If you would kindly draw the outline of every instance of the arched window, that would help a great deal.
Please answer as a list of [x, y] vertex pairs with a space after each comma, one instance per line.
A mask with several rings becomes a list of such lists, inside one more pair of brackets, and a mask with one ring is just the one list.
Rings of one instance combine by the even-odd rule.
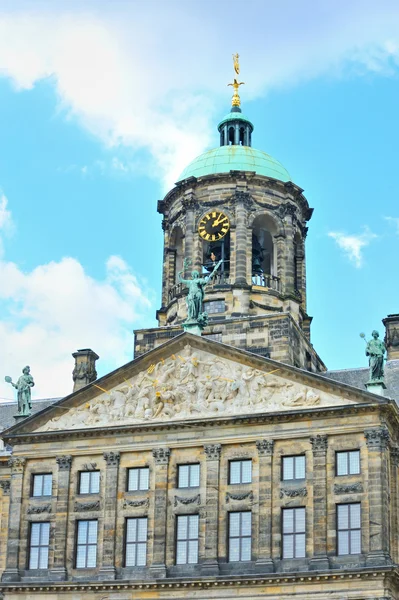
[[240, 145], [244, 145], [245, 143], [245, 131], [244, 127], [240, 127], [239, 136], [239, 141]]
[[178, 278], [177, 276], [178, 272], [182, 270], [183, 266], [183, 262], [184, 252], [183, 243], [184, 237], [182, 229], [179, 227], [175, 227], [172, 233], [170, 241], [170, 245], [169, 250], [171, 254], [170, 274], [171, 284], [172, 286], [178, 282]]
[[278, 289], [278, 280], [276, 276], [276, 256], [273, 238], [276, 233], [276, 228], [272, 219], [266, 214], [257, 217], [254, 221], [252, 228], [252, 281], [254, 285], [259, 285], [265, 287], [270, 287], [274, 289]]
[[229, 139], [229, 143], [230, 145], [234, 145], [235, 135], [235, 131], [234, 127], [230, 127], [228, 131]]
[[213, 280], [214, 284], [223, 284], [229, 282], [230, 268], [230, 232], [228, 232], [220, 241], [210, 242], [203, 241], [203, 274], [210, 274], [212, 271], [215, 265], [219, 260], [223, 261]]

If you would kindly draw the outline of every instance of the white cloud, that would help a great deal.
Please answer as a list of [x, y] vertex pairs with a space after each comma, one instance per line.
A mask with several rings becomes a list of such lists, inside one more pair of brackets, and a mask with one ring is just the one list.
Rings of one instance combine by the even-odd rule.
[[389, 217], [384, 217], [384, 219], [391, 223], [396, 228], [396, 232], [399, 236], [399, 218], [395, 217], [393, 217], [387, 216]]
[[[214, 103], [228, 107], [230, 92], [225, 86], [232, 76], [232, 66], [226, 48], [231, 52], [238, 50], [242, 58], [242, 78], [247, 82], [242, 92], [243, 101], [263, 94], [272, 87], [290, 85], [323, 74], [338, 74], [350, 70], [356, 74], [368, 71], [389, 74], [397, 67], [399, 52], [399, 4], [392, 0], [349, 0], [315, 4], [312, 0], [287, 0], [277, 3], [248, 0], [245, 7], [250, 29], [237, 24], [236, 11], [229, 10], [230, 2], [222, 0], [212, 6], [212, 20], [201, 3], [182, 3], [176, 0], [161, 3], [154, 0], [138, 3], [104, 2], [72, 4], [61, 0], [55, 4], [39, 4], [34, 11], [0, 10], [0, 73], [11, 79], [17, 89], [30, 89], [41, 79], [50, 78], [57, 91], [61, 110], [69, 117], [78, 118], [84, 127], [110, 146], [124, 145], [136, 149], [144, 149], [148, 154], [147, 172], [170, 186], [188, 162], [215, 138], [213, 130], [217, 117]], [[231, 47], [231, 34], [239, 27], [239, 47]], [[274, 24], [265, 33], [265, 22]]]
[[372, 233], [368, 227], [365, 227], [363, 233], [358, 235], [352, 234], [348, 234], [341, 232], [329, 232], [328, 235], [336, 241], [337, 245], [341, 248], [352, 263], [358, 268], [362, 267], [363, 263], [363, 249], [370, 244], [372, 240], [378, 237], [376, 234]]
[[[86, 273], [83, 266], [74, 258], [66, 257], [59, 261], [38, 266], [29, 272], [24, 272], [14, 263], [0, 258], [0, 340], [0, 360], [2, 375], [0, 382], [0, 398], [13, 398], [13, 390], [4, 380], [4, 375], [9, 374], [15, 379], [25, 364], [30, 364], [36, 383], [34, 397], [53, 397], [72, 392], [71, 372], [74, 364], [71, 354], [78, 347], [91, 347], [101, 356], [100, 369], [106, 372], [132, 359], [133, 345], [132, 328], [147, 319], [152, 308], [153, 292], [144, 284], [140, 284], [125, 261], [121, 257], [112, 256], [106, 261], [104, 278], [98, 281]], [[4, 214], [6, 204], [2, 203], [3, 209], [0, 215]]]

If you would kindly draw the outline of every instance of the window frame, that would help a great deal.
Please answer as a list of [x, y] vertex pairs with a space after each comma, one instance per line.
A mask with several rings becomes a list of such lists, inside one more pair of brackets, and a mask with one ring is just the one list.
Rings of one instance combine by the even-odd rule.
[[[124, 545], [123, 547], [124, 551], [123, 562], [124, 568], [144, 568], [147, 566], [148, 554], [148, 518], [147, 514], [142, 516], [125, 517], [124, 536]], [[136, 537], [137, 539], [138, 521], [140, 519], [146, 519], [146, 537], [145, 542], [135, 541], [137, 542], [128, 542], [127, 536], [128, 532], [128, 521], [132, 520], [136, 521]], [[135, 565], [127, 565], [127, 554], [128, 544], [135, 546]], [[145, 565], [137, 565], [137, 560], [138, 546], [141, 545], [145, 545]]]
[[[349, 556], [358, 556], [362, 554], [362, 511], [361, 502], [346, 502], [342, 503], [337, 503], [336, 506], [336, 556], [342, 557]], [[348, 529], [339, 529], [338, 508], [340, 506], [350, 506], [353, 505], [358, 505], [360, 513], [359, 516], [360, 528], [350, 528], [351, 512], [349, 508], [348, 512]], [[351, 531], [360, 531], [360, 552], [353, 553], [349, 550], [351, 550]], [[339, 553], [339, 536], [340, 532], [348, 532], [348, 548], [349, 552], [345, 554]]]
[[[227, 515], [228, 516], [227, 529], [227, 563], [239, 563], [243, 562], [247, 563], [252, 561], [253, 540], [252, 529], [253, 525], [252, 512], [251, 510], [245, 510], [241, 511], [229, 511]], [[237, 536], [230, 536], [230, 520], [233, 514], [240, 514], [240, 534]], [[242, 529], [242, 514], [251, 514], [251, 526], [250, 535], [241, 535]], [[237, 560], [231, 560], [230, 556], [231, 550], [231, 539], [239, 539], [239, 553], [240, 559], [236, 561]], [[250, 550], [251, 558], [248, 560], [242, 560], [242, 539], [246, 538], [245, 539], [249, 538], [250, 542]]]
[[[344, 450], [340, 450], [335, 452], [335, 476], [339, 477], [357, 475], [361, 474], [360, 448], [354, 448], [356, 449]], [[338, 454], [347, 454], [346, 459], [347, 473], [343, 474], [338, 474]], [[355, 453], [355, 451], [358, 455], [359, 472], [354, 473], [350, 473], [350, 453]]]
[[[78, 482], [78, 495], [82, 496], [83, 495], [87, 496], [90, 495], [100, 494], [101, 492], [101, 472], [98, 468], [93, 470], [83, 470], [79, 471]], [[81, 492], [81, 482], [82, 474], [86, 474], [88, 473], [89, 475], [89, 491], [87, 492]], [[98, 473], [98, 491], [94, 492], [90, 491], [92, 484], [92, 474], [95, 474], [93, 473]]]
[[[176, 515], [175, 526], [175, 562], [174, 560], [176, 566], [195, 565], [199, 564], [199, 544], [200, 522], [200, 517], [199, 513], [191, 513], [189, 514], [180, 514]], [[178, 534], [178, 524], [179, 518], [188, 518], [187, 529], [187, 533], [188, 537], [186, 538], [179, 539]], [[189, 542], [193, 541], [197, 541], [197, 558], [196, 562], [188, 562], [189, 552]], [[197, 517], [197, 538], [189, 538], [190, 525], [189, 521], [191, 517]], [[178, 563], [178, 548], [179, 542], [185, 543], [186, 547], [186, 562]]]
[[[128, 467], [127, 469], [126, 486], [126, 491], [128, 492], [147, 491], [150, 489], [150, 469], [148, 465], [141, 467]], [[130, 478], [130, 472], [135, 470], [135, 471], [138, 471], [138, 485], [137, 489], [131, 489], [129, 488]], [[140, 488], [140, 484], [142, 476], [141, 473], [144, 469], [148, 471], [148, 487], [144, 488]]]
[[[283, 560], [306, 559], [307, 555], [306, 549], [307, 535], [307, 523], [306, 506], [297, 506], [293, 507], [281, 507], [281, 559]], [[284, 533], [284, 514], [289, 511], [293, 511], [294, 515], [293, 522], [294, 529], [292, 533]], [[287, 536], [293, 536], [293, 557], [288, 557], [284, 556], [284, 538]], [[296, 535], [305, 535], [305, 540], [304, 549], [305, 551], [304, 556], [296, 556]], [[296, 531], [296, 511], [299, 509], [304, 510], [305, 519], [304, 520], [304, 531]]]
[[[196, 462], [194, 463], [183, 463], [177, 465], [177, 482], [176, 489], [192, 489], [199, 488], [201, 483], [201, 462]], [[180, 486], [180, 469], [183, 467], [188, 467], [188, 486]], [[191, 467], [198, 466], [198, 485], [191, 485]]]
[[[76, 523], [75, 528], [75, 543], [74, 564], [74, 568], [79, 570], [88, 569], [93, 569], [97, 568], [98, 564], [98, 526], [99, 520], [96, 518], [92, 519], [77, 519], [75, 523]], [[79, 528], [79, 524], [85, 522], [97, 522], [97, 529], [96, 544], [80, 544], [78, 542]], [[95, 566], [87, 566], [87, 558], [88, 554], [87, 550], [89, 546], [93, 546], [94, 545], [96, 546], [96, 562]], [[78, 555], [78, 546], [86, 546], [85, 561], [85, 567], [79, 567], [77, 563]]]
[[[45, 472], [41, 473], [32, 473], [31, 483], [30, 496], [32, 498], [40, 498], [45, 497], [47, 498], [52, 497], [53, 485], [53, 473], [51, 472]], [[44, 482], [44, 477], [50, 475], [51, 477], [51, 493], [49, 494], [43, 494]], [[34, 495], [35, 480], [36, 477], [42, 477], [41, 492], [43, 493], [36, 495]]]
[[[51, 521], [30, 521], [29, 524], [28, 553], [27, 551], [27, 570], [33, 570], [35, 571], [49, 568], [50, 543], [51, 525]], [[41, 534], [41, 526], [39, 531], [39, 545], [32, 546], [32, 526], [37, 525], [42, 526], [46, 524], [48, 525], [48, 544], [44, 545], [40, 544]], [[45, 547], [48, 549], [47, 558], [47, 567], [42, 567], [32, 568], [30, 565], [32, 551], [32, 547], [37, 548], [38, 548], [38, 565], [40, 565], [41, 548]]]
[[[292, 455], [283, 455], [281, 459], [281, 481], [285, 482], [306, 481], [306, 456], [305, 452], [300, 454]], [[284, 460], [290, 458], [294, 459], [293, 462], [293, 474], [294, 474], [293, 478], [287, 479], [284, 478]], [[295, 458], [304, 458], [304, 469], [305, 477], [296, 477], [296, 469], [297, 471], [296, 462]]]
[[[229, 460], [228, 469], [228, 484], [231, 485], [247, 485], [252, 483], [252, 474], [253, 476], [252, 470], [253, 462], [252, 458], [245, 458], [243, 459], [235, 459]], [[231, 465], [234, 463], [239, 463], [240, 465], [240, 481], [238, 482], [234, 482], [234, 484], [231, 480]], [[249, 482], [243, 482], [242, 480], [243, 468], [243, 462], [247, 462], [251, 463], [251, 477]]]

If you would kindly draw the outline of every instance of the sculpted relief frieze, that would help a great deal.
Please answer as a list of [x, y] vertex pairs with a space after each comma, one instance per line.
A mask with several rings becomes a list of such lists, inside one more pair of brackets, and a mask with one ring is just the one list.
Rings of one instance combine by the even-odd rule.
[[68, 412], [54, 417], [41, 427], [39, 431], [66, 430], [71, 429], [175, 420], [289, 410], [297, 408], [328, 406], [349, 403], [335, 396], [286, 379], [276, 374], [276, 369], [271, 373], [236, 363], [200, 350], [193, 349], [187, 345], [181, 354], [170, 356], [153, 365], [119, 386], [109, 390], [98, 386], [99, 396], [80, 406], [71, 408]]

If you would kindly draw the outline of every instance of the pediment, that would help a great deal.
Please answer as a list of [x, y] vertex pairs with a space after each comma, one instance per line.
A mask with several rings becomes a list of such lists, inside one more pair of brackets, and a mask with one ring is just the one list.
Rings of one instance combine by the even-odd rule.
[[[203, 340], [196, 341], [191, 335], [184, 334], [179, 344], [168, 343], [67, 398], [48, 410], [46, 420], [44, 413], [33, 429], [37, 432], [59, 431], [150, 423], [157, 423], [204, 418], [224, 417], [349, 405], [368, 400], [355, 398], [355, 393], [340, 393], [339, 384], [333, 383], [315, 375], [217, 343]], [[362, 392], [357, 391], [357, 395], [362, 396]]]

